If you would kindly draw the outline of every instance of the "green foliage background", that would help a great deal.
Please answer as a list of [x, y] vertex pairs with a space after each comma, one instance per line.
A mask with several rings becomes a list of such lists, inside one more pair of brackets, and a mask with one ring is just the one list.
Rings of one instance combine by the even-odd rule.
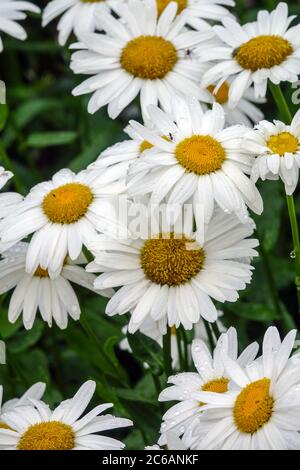
[[[114, 402], [114, 414], [130, 417], [136, 424], [132, 431], [118, 432], [119, 437], [124, 438], [129, 448], [144, 448], [144, 443], [153, 444], [157, 439], [163, 408], [157, 401], [155, 383], [162, 388], [167, 381], [162, 371], [162, 351], [155, 343], [139, 334], [129, 339], [134, 355], [120, 351], [118, 344], [123, 337], [121, 330], [127, 318], [109, 318], [104, 315], [106, 300], [76, 287], [82, 309], [82, 321], [77, 323], [71, 321], [66, 332], [54, 326], [51, 330], [40, 320], [36, 321], [32, 330], [26, 333], [20, 321], [15, 326], [8, 323], [7, 310], [10, 294], [0, 297], [0, 339], [5, 340], [7, 347], [7, 366], [0, 366], [0, 383], [4, 385], [5, 399], [15, 397], [36, 381], [47, 382], [46, 401], [53, 405], [73, 394], [77, 387], [90, 377], [97, 381], [97, 394], [95, 401]], [[4, 51], [0, 56], [0, 73], [7, 86], [7, 106], [0, 106], [0, 164], [13, 171], [16, 177], [12, 183], [13, 188], [24, 194], [36, 183], [49, 179], [59, 168], [68, 167], [75, 171], [81, 170], [97, 158], [103, 149], [125, 138], [122, 130], [136, 111], [134, 107], [125, 112], [115, 122], [109, 119], [104, 108], [91, 117], [86, 110], [87, 98], [72, 97], [71, 90], [81, 81], [81, 77], [74, 76], [69, 68], [70, 50], [58, 46], [55, 22], [43, 30], [38, 17], [31, 16], [27, 21], [28, 40], [23, 43], [6, 37]], [[255, 262], [255, 272], [252, 284], [242, 295], [239, 302], [225, 305], [225, 323], [238, 329], [241, 349], [252, 339], [260, 340], [267, 326], [275, 323], [283, 332], [299, 324], [294, 285], [294, 264], [290, 253], [292, 249], [282, 184], [275, 182], [266, 182], [261, 186], [265, 207], [264, 215], [256, 218], [258, 236], [261, 242], [260, 257]], [[271, 0], [256, 2], [238, 0], [236, 11], [242, 22], [252, 21], [261, 7], [272, 8], [279, 2]], [[269, 120], [278, 117], [273, 104], [267, 104], [264, 110]], [[300, 15], [300, 2], [288, 2], [291, 14]], [[298, 215], [300, 210], [299, 192], [296, 198]], [[291, 104], [289, 87], [284, 91]], [[47, 2], [35, 0], [42, 8]], [[150, 365], [148, 369], [143, 368], [144, 359]]]

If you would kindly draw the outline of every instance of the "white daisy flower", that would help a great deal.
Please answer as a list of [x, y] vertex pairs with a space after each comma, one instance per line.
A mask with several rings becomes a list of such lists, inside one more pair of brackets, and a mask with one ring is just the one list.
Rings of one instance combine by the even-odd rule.
[[13, 173], [9, 171], [7, 171], [2, 167], [0, 167], [0, 189], [2, 189], [7, 182], [13, 177]]
[[71, 67], [74, 73], [93, 75], [72, 91], [74, 95], [93, 93], [88, 106], [88, 112], [93, 113], [102, 107], [108, 105], [108, 113], [111, 118], [116, 118], [123, 109], [128, 105], [140, 94], [140, 101], [144, 119], [147, 119], [147, 108], [149, 104], [160, 104], [163, 108], [168, 109], [171, 97], [176, 93], [183, 95], [190, 94], [201, 100], [206, 100], [206, 93], [199, 87], [200, 78], [204, 67], [193, 57], [192, 49], [202, 41], [206, 41], [208, 45], [216, 43], [214, 31], [208, 25], [203, 32], [187, 31], [185, 27], [189, 14], [186, 9], [176, 19], [177, 3], [171, 2], [157, 20], [156, 0], [147, 0], [143, 3], [139, 0], [129, 0], [128, 5], [121, 5], [118, 11], [120, 16], [118, 20], [111, 15], [102, 13], [101, 21], [106, 34], [87, 34], [81, 36], [81, 43], [75, 44], [73, 48], [81, 49], [72, 55]]
[[[203, 245], [198, 243], [193, 232], [193, 215], [185, 218], [184, 227], [180, 233], [173, 225], [166, 231], [155, 218], [155, 213], [149, 215], [149, 235], [142, 239], [140, 234], [135, 234], [133, 239], [111, 241], [109, 237], [101, 236], [90, 247], [95, 257], [95, 261], [86, 266], [89, 272], [103, 272], [95, 281], [95, 288], [99, 289], [123, 286], [116, 293], [109, 302], [106, 309], [108, 315], [131, 313], [129, 333], [139, 330], [146, 318], [150, 317], [155, 321], [163, 321], [171, 327], [182, 324], [185, 329], [191, 329], [202, 317], [210, 322], [216, 322], [218, 315], [211, 297], [221, 302], [226, 300], [234, 302], [238, 297], [238, 290], [244, 289], [251, 279], [252, 268], [249, 261], [241, 262], [240, 257], [252, 257], [258, 253], [253, 249], [258, 244], [257, 240], [245, 238], [253, 234], [253, 226], [240, 224], [237, 218], [223, 213], [216, 214], [207, 228]], [[143, 213], [147, 213], [146, 206]]]
[[26, 272], [33, 274], [40, 267], [49, 271], [50, 277], [56, 277], [60, 272], [67, 254], [73, 260], [77, 259], [81, 252], [83, 245], [88, 246], [90, 240], [94, 238], [99, 231], [121, 234], [123, 229], [118, 222], [113, 199], [110, 195], [118, 193], [119, 187], [118, 183], [110, 185], [110, 176], [104, 171], [101, 176], [95, 172], [86, 170], [76, 174], [66, 168], [56, 173], [50, 181], [38, 184], [30, 192], [18, 206], [13, 213], [4, 218], [0, 224], [0, 237], [2, 243], [14, 244], [33, 233], [26, 259]]
[[233, 109], [229, 104], [229, 92], [231, 80], [223, 82], [220, 86], [213, 85], [209, 85], [207, 89], [208, 91], [208, 101], [212, 104], [215, 102], [219, 103], [222, 107], [225, 113], [225, 119], [228, 126], [240, 124], [251, 128], [254, 122], [255, 124], [264, 118], [264, 114], [256, 104], [261, 104], [266, 102], [266, 100], [262, 98], [256, 98], [254, 92], [254, 88], [252, 87], [246, 90], [243, 96]]
[[227, 333], [222, 334], [217, 342], [215, 349], [212, 355], [204, 341], [197, 339], [193, 341], [191, 350], [193, 362], [197, 372], [181, 373], [168, 378], [168, 383], [173, 385], [160, 392], [159, 401], [178, 401], [180, 402], [171, 407], [163, 417], [164, 422], [161, 427], [162, 436], [159, 442], [165, 444], [165, 433], [173, 432], [179, 435], [184, 435], [184, 441], [190, 433], [196, 419], [200, 419], [203, 414], [203, 405], [194, 395], [200, 390], [214, 392], [220, 394], [228, 391], [230, 379], [225, 369], [224, 360], [227, 356], [234, 360], [237, 360], [241, 366], [245, 366], [250, 362], [254, 360], [258, 352], [258, 343], [253, 343], [247, 347], [238, 359], [238, 348], [237, 333], [235, 328], [230, 328]]
[[44, 393], [46, 385], [44, 383], [38, 382], [29, 388], [23, 395], [20, 399], [12, 399], [2, 404], [3, 396], [3, 387], [4, 386], [0, 385], [0, 429], [9, 429], [9, 427], [4, 421], [4, 414], [13, 411], [19, 407], [22, 407], [26, 405], [31, 405], [30, 399], [41, 400]]
[[202, 62], [219, 61], [204, 74], [202, 85], [206, 87], [219, 81], [222, 82], [230, 77], [235, 77], [230, 86], [229, 101], [233, 107], [237, 104], [251, 84], [254, 83], [255, 97], [266, 97], [268, 79], [276, 85], [283, 81], [296, 82], [300, 71], [300, 42], [299, 37], [300, 25], [289, 27], [295, 17], [288, 17], [288, 7], [286, 3], [279, 3], [276, 9], [270, 13], [266, 11], [259, 11], [256, 22], [248, 23], [243, 26], [239, 25], [237, 21], [224, 17], [223, 26], [215, 26], [214, 30], [223, 42], [223, 46], [212, 48], [199, 57]]
[[86, 381], [72, 399], [63, 402], [52, 412], [47, 405], [40, 401], [31, 399], [32, 405], [19, 407], [13, 411], [4, 414], [4, 419], [11, 429], [0, 429], [0, 447], [4, 450], [61, 450], [65, 451], [74, 450], [120, 450], [125, 447], [123, 443], [113, 438], [104, 436], [97, 433], [133, 425], [129, 419], [117, 418], [111, 415], [98, 416], [105, 410], [112, 407], [111, 403], [99, 405], [85, 415], [81, 417], [92, 398], [97, 384], [92, 381]]
[[[231, 7], [235, 6], [235, 1], [231, 0], [175, 0], [178, 6], [178, 13], [182, 12], [186, 8], [189, 13], [187, 24], [197, 30], [201, 30], [211, 22], [217, 22], [222, 21], [224, 17], [232, 16], [227, 7]], [[157, 6], [159, 15], [163, 12], [166, 7], [172, 0], [157, 0]]]
[[[16, 245], [5, 252], [0, 261], [0, 295], [12, 289], [14, 289], [9, 305], [8, 316], [9, 321], [13, 323], [23, 314], [23, 323], [26, 329], [31, 329], [35, 320], [38, 309], [44, 321], [51, 327], [53, 320], [61, 329], [65, 329], [68, 324], [68, 315], [75, 320], [79, 320], [81, 313], [80, 306], [76, 294], [69, 282], [82, 286], [95, 292], [93, 285], [96, 276], [87, 273], [84, 268], [79, 266], [88, 262], [82, 253], [78, 259], [73, 262], [68, 258], [66, 258], [61, 273], [54, 279], [50, 279], [48, 271], [38, 266], [34, 274], [27, 274], [25, 270], [25, 266], [28, 249], [29, 244], [20, 242]], [[110, 289], [102, 291], [96, 291], [97, 293], [106, 297], [111, 297], [114, 292]]]
[[[59, 44], [64, 46], [72, 32], [79, 38], [80, 38], [82, 34], [93, 32], [100, 27], [99, 20], [104, 12], [111, 12], [111, 8], [114, 4], [118, 3], [117, 0], [52, 0], [47, 5], [43, 12], [42, 23], [43, 27], [47, 26], [52, 20], [62, 14], [57, 27], [59, 34]], [[98, 22], [96, 19], [97, 12], [99, 15]]]
[[271, 123], [267, 121], [263, 121], [258, 124], [253, 131], [246, 134], [243, 144], [243, 148], [248, 148], [251, 153], [256, 157], [253, 165], [251, 175], [255, 183], [260, 177], [263, 181], [267, 179], [274, 180], [280, 179], [284, 182], [287, 195], [292, 195], [296, 188], [299, 176], [300, 160], [300, 110], [294, 117], [291, 125], [286, 125], [282, 122], [278, 121]]
[[[175, 433], [170, 432], [166, 434], [166, 442], [165, 447], [166, 445], [166, 450], [187, 450], [186, 446], [182, 441]], [[159, 450], [163, 450], [165, 449], [158, 444], [154, 445], [145, 447], [145, 450], [155, 451]]]
[[[27, 15], [26, 15], [25, 11], [36, 13], [40, 13], [40, 8], [30, 2], [21, 0], [1, 0], [0, 7], [0, 33], [4, 32], [5, 33], [17, 39], [21, 40], [25, 40], [27, 36], [25, 29], [17, 23], [17, 21], [25, 19]], [[3, 49], [3, 43], [0, 35], [0, 53]]]
[[235, 361], [229, 358], [225, 362], [226, 372], [233, 384], [228, 392], [223, 394], [201, 391], [195, 393], [195, 398], [207, 404], [207, 410], [198, 425], [201, 436], [197, 441], [197, 430], [194, 430], [195, 443], [193, 447], [198, 449], [243, 450], [300, 450], [300, 401], [299, 397], [300, 383], [299, 364], [295, 365], [289, 357], [294, 346], [297, 331], [291, 331], [281, 343], [277, 328], [272, 327], [267, 330], [263, 343], [263, 352], [262, 357], [243, 368]]
[[198, 229], [209, 222], [216, 204], [227, 213], [234, 213], [245, 223], [248, 219], [247, 205], [256, 213], [261, 213], [263, 209], [262, 199], [255, 185], [246, 175], [251, 172], [252, 160], [248, 152], [241, 150], [241, 141], [245, 133], [245, 128], [241, 126], [235, 126], [224, 129], [225, 117], [223, 109], [219, 104], [215, 103], [212, 110], [203, 112], [199, 103], [194, 98], [187, 101], [180, 98], [172, 99], [173, 109], [172, 114], [168, 114], [156, 107], [150, 107], [149, 112], [153, 121], [160, 129], [161, 137], [133, 120], [131, 124], [141, 137], [155, 146], [138, 162], [132, 165], [129, 172], [128, 191], [133, 196], [149, 193], [151, 204], [159, 204], [165, 199], [169, 206], [181, 206], [189, 201], [193, 204]]

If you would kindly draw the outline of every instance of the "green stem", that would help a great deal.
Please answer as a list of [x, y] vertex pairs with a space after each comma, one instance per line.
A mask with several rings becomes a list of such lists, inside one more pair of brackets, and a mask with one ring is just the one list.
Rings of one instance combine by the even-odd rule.
[[[294, 199], [293, 195], [286, 195], [286, 198], [289, 216], [292, 235], [293, 243], [293, 256], [295, 259], [295, 269], [296, 273], [295, 282], [296, 289], [298, 302], [298, 311], [300, 315], [300, 251], [299, 232], [296, 213]], [[292, 121], [292, 115], [288, 105], [281, 88], [280, 85], [274, 85], [269, 80], [269, 88], [280, 113], [281, 117], [285, 122], [286, 124], [290, 124]]]
[[171, 347], [171, 330], [169, 326], [167, 328], [167, 332], [163, 337], [163, 346], [164, 366], [165, 372], [167, 377], [170, 377], [172, 374], [172, 368]]
[[211, 352], [213, 352], [215, 347], [215, 345], [211, 328], [210, 329], [210, 325], [206, 320], [202, 320], [204, 321], [204, 324], [208, 338], [211, 350]]
[[181, 331], [184, 347], [184, 371], [188, 371], [189, 367], [189, 357], [188, 342], [187, 335], [185, 330], [182, 326], [180, 329], [180, 333]]
[[211, 328], [216, 338], [217, 341], [221, 335], [221, 333], [218, 326], [217, 322], [215, 322], [211, 324]]
[[[151, 373], [153, 381], [157, 395], [156, 399], [157, 397], [157, 400], [160, 394], [162, 389], [158, 375], [152, 374]], [[165, 411], [164, 412], [164, 407], [163, 403], [159, 401], [159, 406], [161, 414], [162, 415], [163, 415]]]
[[184, 370], [184, 359], [182, 350], [182, 346], [181, 335], [179, 330], [177, 330], [176, 333], [176, 338], [178, 351], [179, 361], [180, 371], [183, 372]]
[[288, 105], [281, 88], [280, 85], [275, 85], [271, 82], [269, 80], [269, 88], [279, 111], [281, 118], [282, 119], [283, 119], [286, 124], [290, 124], [292, 120], [292, 115]]
[[295, 267], [296, 273], [295, 284], [297, 293], [298, 305], [298, 311], [300, 315], [300, 251], [299, 232], [296, 213], [294, 199], [293, 195], [289, 196], [286, 196], [291, 228], [294, 248], [292, 254], [293, 252], [293, 258], [295, 258]]
[[271, 295], [275, 311], [277, 312], [278, 317], [282, 319], [285, 331], [288, 333], [291, 329], [295, 328], [295, 324], [293, 319], [289, 313], [282, 308], [281, 303], [272, 270], [272, 267], [270, 262], [270, 258], [268, 253], [265, 249], [262, 242], [259, 237], [260, 243], [260, 252], [266, 274], [268, 281]]

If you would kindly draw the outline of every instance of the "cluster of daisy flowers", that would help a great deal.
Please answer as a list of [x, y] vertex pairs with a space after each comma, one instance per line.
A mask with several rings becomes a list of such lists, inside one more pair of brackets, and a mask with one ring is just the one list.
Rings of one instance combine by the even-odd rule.
[[173, 449], [214, 450], [292, 450], [299, 449], [300, 408], [299, 397], [300, 378], [299, 373], [299, 354], [290, 355], [294, 348], [296, 331], [292, 331], [281, 341], [278, 331], [274, 326], [266, 331], [262, 347], [262, 355], [256, 358], [259, 347], [257, 343], [250, 344], [239, 356], [236, 330], [232, 327], [220, 337], [212, 354], [203, 341], [196, 339], [192, 345], [192, 356], [196, 372], [184, 372], [168, 378], [170, 386], [161, 392], [159, 400], [177, 402], [164, 414], [159, 445], [171, 445]]
[[[215, 340], [217, 347], [211, 352], [198, 329], [218, 321], [219, 314], [216, 303], [235, 302], [251, 280], [258, 241], [252, 236], [256, 227], [250, 215], [263, 213], [263, 202], [256, 185], [258, 179], [282, 179], [288, 196], [292, 195], [298, 183], [300, 160], [300, 126], [299, 113], [289, 122], [265, 121], [258, 105], [265, 101], [268, 83], [272, 90], [282, 82], [294, 82], [300, 73], [300, 26], [291, 26], [287, 5], [281, 2], [273, 12], [260, 11], [256, 22], [240, 25], [228, 9], [234, 2], [223, 0], [142, 0], [115, 1], [77, 0], [52, 0], [42, 13], [44, 26], [62, 14], [58, 25], [60, 45], [64, 45], [73, 32], [78, 40], [72, 46], [71, 68], [74, 73], [90, 76], [73, 90], [74, 96], [91, 94], [87, 111], [94, 113], [104, 106], [113, 120], [138, 97], [143, 123], [131, 120], [125, 130], [130, 138], [107, 149], [87, 168], [76, 174], [63, 168], [48, 181], [37, 184], [24, 196], [9, 192], [0, 193], [0, 295], [12, 290], [7, 318], [14, 323], [21, 315], [25, 329], [32, 329], [38, 311], [50, 328], [54, 322], [62, 329], [67, 328], [69, 319], [79, 320], [81, 311], [74, 284], [109, 298], [106, 309], [107, 316], [130, 314], [126, 330], [131, 334], [140, 331], [162, 344], [162, 337], [181, 328], [196, 331], [190, 352], [197, 372], [185, 372], [168, 378], [172, 386], [161, 392], [160, 401], [180, 401], [164, 414], [159, 445], [183, 449], [299, 449], [299, 356], [291, 356], [296, 332], [290, 332], [282, 342], [276, 329], [269, 329], [264, 338], [262, 355], [257, 358], [258, 344], [252, 344], [239, 355], [236, 331], [232, 327]], [[111, 405], [101, 405], [80, 419], [94, 392], [95, 384], [90, 381], [83, 385], [73, 399], [65, 401], [53, 411], [41, 400], [43, 388], [40, 384], [0, 414], [0, 449], [26, 450], [121, 449], [121, 442], [97, 434], [101, 431], [131, 425], [128, 420], [98, 415]], [[19, 39], [25, 39], [25, 32], [16, 21], [25, 18], [23, 11], [38, 12], [38, 8], [25, 1], [4, 0], [0, 6], [0, 30]], [[0, 190], [14, 176], [0, 167]], [[174, 343], [172, 348], [173, 364], [177, 366], [178, 352]], [[126, 220], [120, 212], [124, 200], [129, 209]], [[139, 207], [141, 215], [138, 221], [134, 214]], [[87, 251], [94, 259], [88, 262]]]

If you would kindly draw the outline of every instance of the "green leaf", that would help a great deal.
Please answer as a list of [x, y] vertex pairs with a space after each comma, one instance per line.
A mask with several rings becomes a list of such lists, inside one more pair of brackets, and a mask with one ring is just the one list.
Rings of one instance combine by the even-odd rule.
[[232, 312], [236, 315], [245, 319], [252, 321], [260, 322], [264, 322], [268, 323], [280, 319], [276, 311], [266, 305], [261, 304], [249, 303], [235, 302], [237, 303], [228, 304], [227, 309]]
[[42, 321], [36, 320], [31, 330], [28, 331], [24, 330], [17, 332], [9, 342], [9, 348], [12, 353], [19, 353], [24, 351], [28, 349], [39, 341], [43, 332], [45, 325]]
[[280, 233], [281, 223], [281, 215], [284, 203], [284, 199], [281, 193], [281, 183], [274, 181], [264, 181], [260, 188], [259, 188], [264, 201], [264, 211], [263, 216], [256, 216], [255, 219], [259, 236], [263, 243], [266, 251], [271, 251], [277, 242]]
[[60, 131], [58, 132], [40, 132], [32, 133], [27, 139], [26, 143], [29, 147], [40, 148], [48, 147], [53, 146], [65, 145], [73, 143], [76, 140], [77, 136], [76, 132], [70, 131]]
[[8, 106], [3, 104], [4, 105], [0, 105], [0, 130], [1, 132], [4, 128], [8, 117]]
[[12, 336], [19, 330], [22, 324], [21, 320], [18, 321], [14, 323], [9, 322], [8, 317], [7, 310], [1, 309], [0, 320], [0, 335], [2, 338], [6, 340]]
[[138, 332], [133, 335], [127, 334], [128, 341], [134, 356], [134, 357], [143, 362], [147, 363], [153, 372], [158, 375], [163, 369], [163, 358], [162, 349], [157, 342], [139, 332]]

